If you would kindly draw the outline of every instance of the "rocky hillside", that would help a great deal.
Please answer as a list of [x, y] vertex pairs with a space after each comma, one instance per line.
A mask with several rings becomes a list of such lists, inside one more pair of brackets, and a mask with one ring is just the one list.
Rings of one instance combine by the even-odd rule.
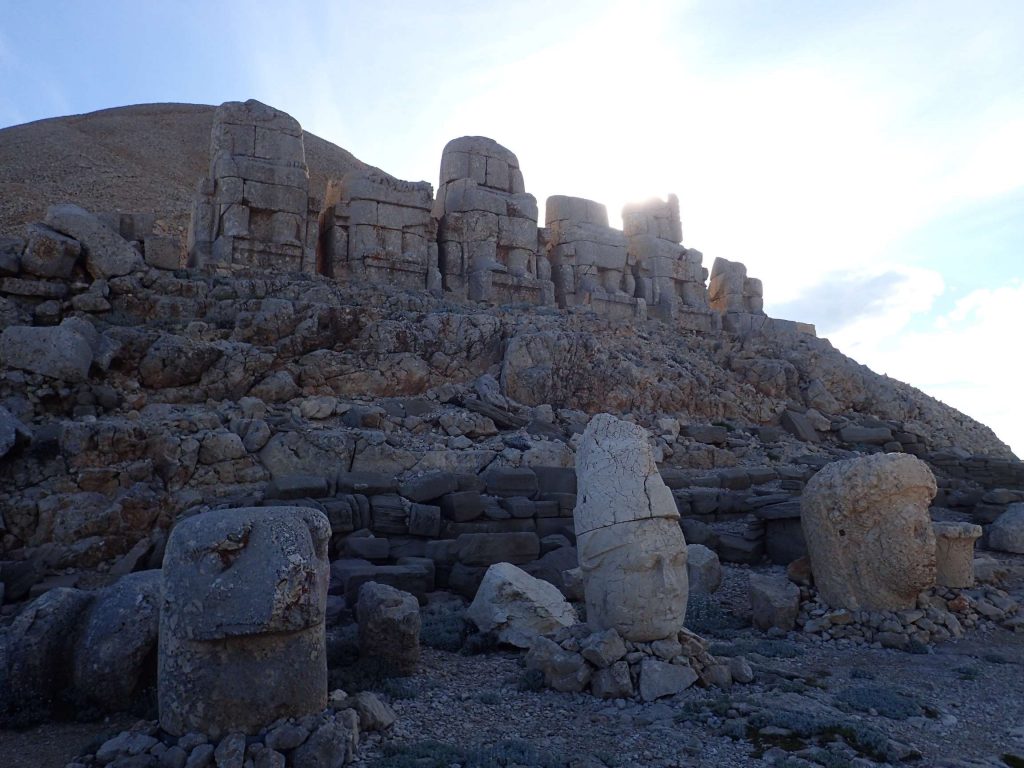
[[[187, 227], [192, 198], [198, 180], [208, 172], [211, 125], [215, 106], [186, 104], [149, 104], [114, 108], [76, 116], [61, 117], [0, 129], [0, 235], [21, 235], [26, 222], [41, 220], [48, 205], [72, 201], [92, 211], [156, 212], [166, 227], [179, 232]], [[347, 151], [308, 132], [303, 137], [312, 190], [322, 194], [328, 178], [337, 178], [348, 170], [367, 166]]]
[[[875, 374], [792, 324], [770, 324], [751, 332], [681, 330], [653, 320], [636, 324], [603, 318], [586, 308], [496, 306], [351, 280], [254, 268], [229, 275], [180, 268], [180, 249], [163, 252], [169, 238], [134, 232], [124, 216], [118, 234], [81, 208], [57, 207], [45, 213], [46, 226], [25, 227], [49, 201], [71, 198], [93, 209], [154, 209], [173, 222], [184, 221], [194, 179], [204, 173], [211, 108], [157, 104], [38, 123], [0, 131], [6, 228], [29, 238], [0, 240], [0, 558], [7, 601], [63, 584], [158, 563], [167, 530], [178, 517], [215, 506], [303, 498], [328, 512], [335, 534], [333, 554], [363, 552], [365, 533], [384, 540], [371, 547], [379, 564], [424, 554], [428, 540], [456, 541], [464, 533], [566, 533], [571, 540], [574, 446], [591, 413], [623, 413], [648, 428], [682, 514], [706, 523], [789, 502], [818, 467], [857, 453], [903, 450], [928, 460], [940, 478], [938, 503], [990, 520], [1018, 495], [1024, 472], [993, 431], [907, 385]], [[307, 134], [307, 158], [321, 183], [359, 160]], [[723, 559], [756, 560], [766, 552], [763, 524], [721, 545]], [[447, 553], [438, 574], [472, 592], [483, 569]], [[431, 478], [425, 490], [403, 484], [423, 475]], [[70, 567], [92, 575], [54, 575]], [[792, 507], [772, 513], [791, 519]]]

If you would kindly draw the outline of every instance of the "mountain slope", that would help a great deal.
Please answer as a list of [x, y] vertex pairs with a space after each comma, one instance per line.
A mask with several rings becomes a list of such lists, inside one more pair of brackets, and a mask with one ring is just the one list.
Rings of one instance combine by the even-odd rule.
[[[93, 211], [156, 212], [169, 229], [185, 230], [196, 181], [207, 173], [213, 106], [186, 104], [145, 104], [108, 109], [82, 115], [54, 118], [0, 129], [0, 235], [21, 234], [25, 223], [42, 219], [47, 205], [71, 201]], [[346, 150], [306, 132], [305, 144], [312, 194], [321, 195], [328, 179], [352, 169], [368, 166]]]

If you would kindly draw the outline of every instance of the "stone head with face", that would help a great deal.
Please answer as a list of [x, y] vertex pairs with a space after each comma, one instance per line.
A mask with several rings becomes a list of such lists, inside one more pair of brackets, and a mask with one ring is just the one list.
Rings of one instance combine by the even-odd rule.
[[936, 583], [936, 542], [928, 510], [937, 486], [930, 470], [921, 460], [906, 454], [877, 454], [827, 464], [808, 483], [801, 500], [801, 521], [816, 584], [823, 599], [834, 607], [880, 611], [914, 608], [918, 592]]
[[588, 622], [600, 628], [614, 627], [624, 639], [639, 642], [662, 639], [678, 631], [683, 625], [688, 597], [687, 552], [684, 538], [677, 520], [654, 518], [631, 523], [620, 523], [578, 536], [579, 559], [584, 576]]
[[599, 629], [614, 627], [625, 639], [641, 642], [665, 638], [682, 628], [688, 599], [687, 552], [673, 497], [659, 475], [645, 429], [607, 414], [600, 414], [589, 423], [577, 453], [578, 504], [574, 512], [580, 565], [583, 572], [589, 623]]

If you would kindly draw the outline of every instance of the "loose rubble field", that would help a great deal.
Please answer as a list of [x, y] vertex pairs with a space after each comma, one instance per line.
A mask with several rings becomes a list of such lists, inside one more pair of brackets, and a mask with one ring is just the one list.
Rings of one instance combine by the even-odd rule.
[[[399, 719], [386, 733], [364, 733], [354, 766], [361, 768], [470, 765], [585, 766], [709, 766], [786, 765], [866, 766], [879, 763], [880, 749], [925, 766], [1013, 766], [1002, 759], [1009, 754], [1024, 761], [1024, 635], [983, 622], [962, 640], [938, 643], [922, 653], [875, 648], [842, 640], [826, 642], [798, 631], [774, 638], [749, 627], [746, 585], [750, 573], [772, 568], [724, 565], [723, 587], [700, 615], [697, 628], [712, 642], [713, 653], [742, 653], [755, 672], [755, 682], [725, 690], [695, 686], [674, 697], [649, 703], [598, 700], [588, 695], [532, 689], [521, 652], [495, 649], [473, 654], [424, 648], [419, 672], [409, 677], [358, 679], [391, 705]], [[0, 752], [9, 768], [63, 768], [72, 758], [136, 721], [131, 715], [118, 714], [93, 723], [47, 724], [24, 732], [0, 731]], [[1005, 590], [1019, 600], [1024, 598], [1024, 557], [1000, 556], [1000, 560], [1017, 571]], [[425, 625], [423, 642], [433, 640]]]

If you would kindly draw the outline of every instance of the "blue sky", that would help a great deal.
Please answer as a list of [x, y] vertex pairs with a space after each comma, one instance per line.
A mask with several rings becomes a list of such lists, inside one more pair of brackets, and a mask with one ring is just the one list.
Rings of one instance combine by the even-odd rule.
[[993, 427], [1020, 454], [1024, 454], [1024, 412], [1015, 401], [1024, 369], [1016, 338], [1024, 287], [1024, 3], [1014, 1], [821, 3], [810, 0], [673, 2], [653, 0], [490, 3], [348, 2], [35, 2], [0, 0], [0, 126], [133, 103], [172, 101], [210, 103], [254, 97], [291, 112], [304, 127], [399, 177], [435, 182], [441, 149], [451, 137], [468, 134], [489, 135], [518, 153], [529, 189], [542, 201], [550, 194], [577, 194], [605, 202], [614, 218], [626, 201], [674, 191], [680, 196], [686, 245], [702, 250], [708, 267], [716, 256], [743, 261], [766, 285], [766, 308], [773, 315], [814, 322], [839, 348], [878, 371], [908, 381]]

